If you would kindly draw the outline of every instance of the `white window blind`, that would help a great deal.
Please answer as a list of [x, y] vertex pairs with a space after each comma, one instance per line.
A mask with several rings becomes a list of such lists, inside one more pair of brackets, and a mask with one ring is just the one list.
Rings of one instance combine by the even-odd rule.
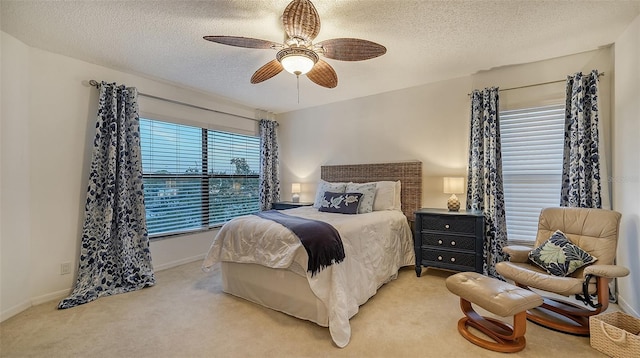
[[559, 206], [560, 197], [563, 151], [564, 123], [564, 104], [559, 104], [540, 107], [504, 111], [500, 112], [504, 191], [508, 241], [515, 242], [530, 243], [535, 240], [539, 215], [542, 208]]
[[209, 180], [210, 200], [209, 204], [210, 224], [219, 225], [237, 216], [253, 213], [259, 211], [259, 178], [260, 156], [260, 141], [258, 137], [254, 137], [216, 131], [209, 131], [208, 142]]
[[140, 123], [144, 190], [147, 225], [150, 237], [156, 237], [204, 229], [221, 224], [237, 216], [253, 213], [259, 211], [259, 194], [258, 190], [260, 149], [258, 137], [223, 132], [190, 126], [141, 118]]

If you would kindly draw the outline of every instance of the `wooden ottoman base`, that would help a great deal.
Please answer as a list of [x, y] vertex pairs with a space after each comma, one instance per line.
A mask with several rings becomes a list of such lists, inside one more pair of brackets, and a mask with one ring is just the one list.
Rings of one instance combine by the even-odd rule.
[[[542, 297], [530, 291], [493, 278], [487, 277], [474, 272], [462, 272], [448, 277], [445, 284], [449, 290], [460, 297], [460, 306], [465, 316], [458, 321], [458, 330], [463, 337], [472, 343], [489, 350], [506, 353], [518, 352], [525, 348], [526, 344], [525, 334], [526, 330], [527, 310], [541, 305], [543, 301]], [[499, 320], [482, 316], [473, 309], [472, 304], [476, 304], [490, 312], [503, 317], [513, 316], [513, 326]], [[469, 328], [475, 328], [490, 339], [486, 339], [474, 334]]]
[[[461, 297], [460, 304], [465, 316], [458, 321], [458, 330], [463, 337], [472, 343], [484, 348], [494, 351], [506, 353], [511, 353], [520, 351], [526, 347], [526, 340], [524, 336], [526, 331], [526, 310], [515, 315], [513, 325], [508, 324], [499, 320], [482, 316], [473, 310], [471, 303]], [[478, 330], [492, 339], [493, 341], [487, 340], [473, 334], [468, 328], [469, 326]]]

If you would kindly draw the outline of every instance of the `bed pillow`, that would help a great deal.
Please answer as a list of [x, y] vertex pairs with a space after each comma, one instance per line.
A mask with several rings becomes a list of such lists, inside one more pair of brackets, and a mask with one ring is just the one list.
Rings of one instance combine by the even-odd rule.
[[338, 193], [344, 193], [347, 183], [333, 183], [325, 181], [321, 179], [318, 185], [314, 202], [313, 207], [317, 209], [320, 208], [323, 198], [325, 192], [328, 191]]
[[373, 204], [375, 199], [376, 185], [375, 183], [365, 183], [361, 184], [357, 183], [348, 183], [345, 192], [354, 193], [361, 193], [364, 195], [360, 201], [360, 205], [358, 209], [359, 214], [365, 213], [369, 213], [373, 211]]
[[401, 201], [401, 182], [399, 179], [397, 182], [396, 180], [395, 199], [395, 210], [401, 211], [402, 210]]
[[326, 212], [346, 214], [357, 214], [363, 193], [337, 193], [328, 191], [323, 194], [323, 199], [319, 211]]
[[592, 256], [571, 242], [562, 231], [557, 230], [550, 238], [541, 245], [529, 253], [529, 258], [531, 261], [545, 270], [549, 273], [555, 276], [565, 277], [582, 267], [594, 262], [598, 259]]
[[396, 200], [399, 200], [399, 195], [396, 199], [396, 191], [399, 181], [380, 181], [376, 182], [376, 189], [373, 207], [373, 211], [394, 210], [399, 210], [399, 205], [396, 204]]

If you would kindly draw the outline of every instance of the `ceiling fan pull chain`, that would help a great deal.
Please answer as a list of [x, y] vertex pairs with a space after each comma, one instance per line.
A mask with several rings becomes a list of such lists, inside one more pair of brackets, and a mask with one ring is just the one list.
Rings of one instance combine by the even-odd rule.
[[299, 96], [300, 92], [299, 87], [299, 75], [296, 75], [297, 83], [297, 102], [299, 105]]

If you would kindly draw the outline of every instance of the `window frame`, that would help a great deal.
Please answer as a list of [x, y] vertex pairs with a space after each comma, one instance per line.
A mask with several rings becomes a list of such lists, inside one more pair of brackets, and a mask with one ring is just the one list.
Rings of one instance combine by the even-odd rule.
[[[145, 188], [149, 179], [158, 179], [173, 180], [177, 181], [187, 179], [199, 179], [200, 205], [200, 226], [196, 228], [182, 229], [170, 231], [165, 231], [157, 233], [148, 233], [149, 239], [154, 240], [203, 232], [219, 228], [232, 218], [224, 220], [212, 223], [210, 183], [212, 179], [238, 179], [242, 180], [251, 179], [259, 180], [259, 170], [251, 174], [225, 174], [209, 171], [210, 144], [209, 140], [211, 132], [217, 132], [242, 137], [250, 137], [259, 140], [259, 136], [214, 129], [205, 128], [200, 125], [196, 126], [189, 124], [185, 124], [153, 118], [149, 115], [141, 116], [138, 118], [142, 121], [159, 122], [179, 126], [183, 126], [200, 129], [200, 142], [201, 140], [200, 153], [201, 159], [199, 165], [199, 172], [195, 173], [145, 173], [143, 164], [142, 178]], [[256, 208], [259, 212], [259, 190], [258, 192]], [[260, 147], [258, 141], [257, 152], [257, 157], [259, 160], [260, 152]], [[146, 190], [145, 191], [145, 209], [147, 209]], [[142, 155], [142, 163], [146, 159]], [[143, 139], [141, 134], [141, 145]], [[238, 216], [247, 214], [239, 214]]]

